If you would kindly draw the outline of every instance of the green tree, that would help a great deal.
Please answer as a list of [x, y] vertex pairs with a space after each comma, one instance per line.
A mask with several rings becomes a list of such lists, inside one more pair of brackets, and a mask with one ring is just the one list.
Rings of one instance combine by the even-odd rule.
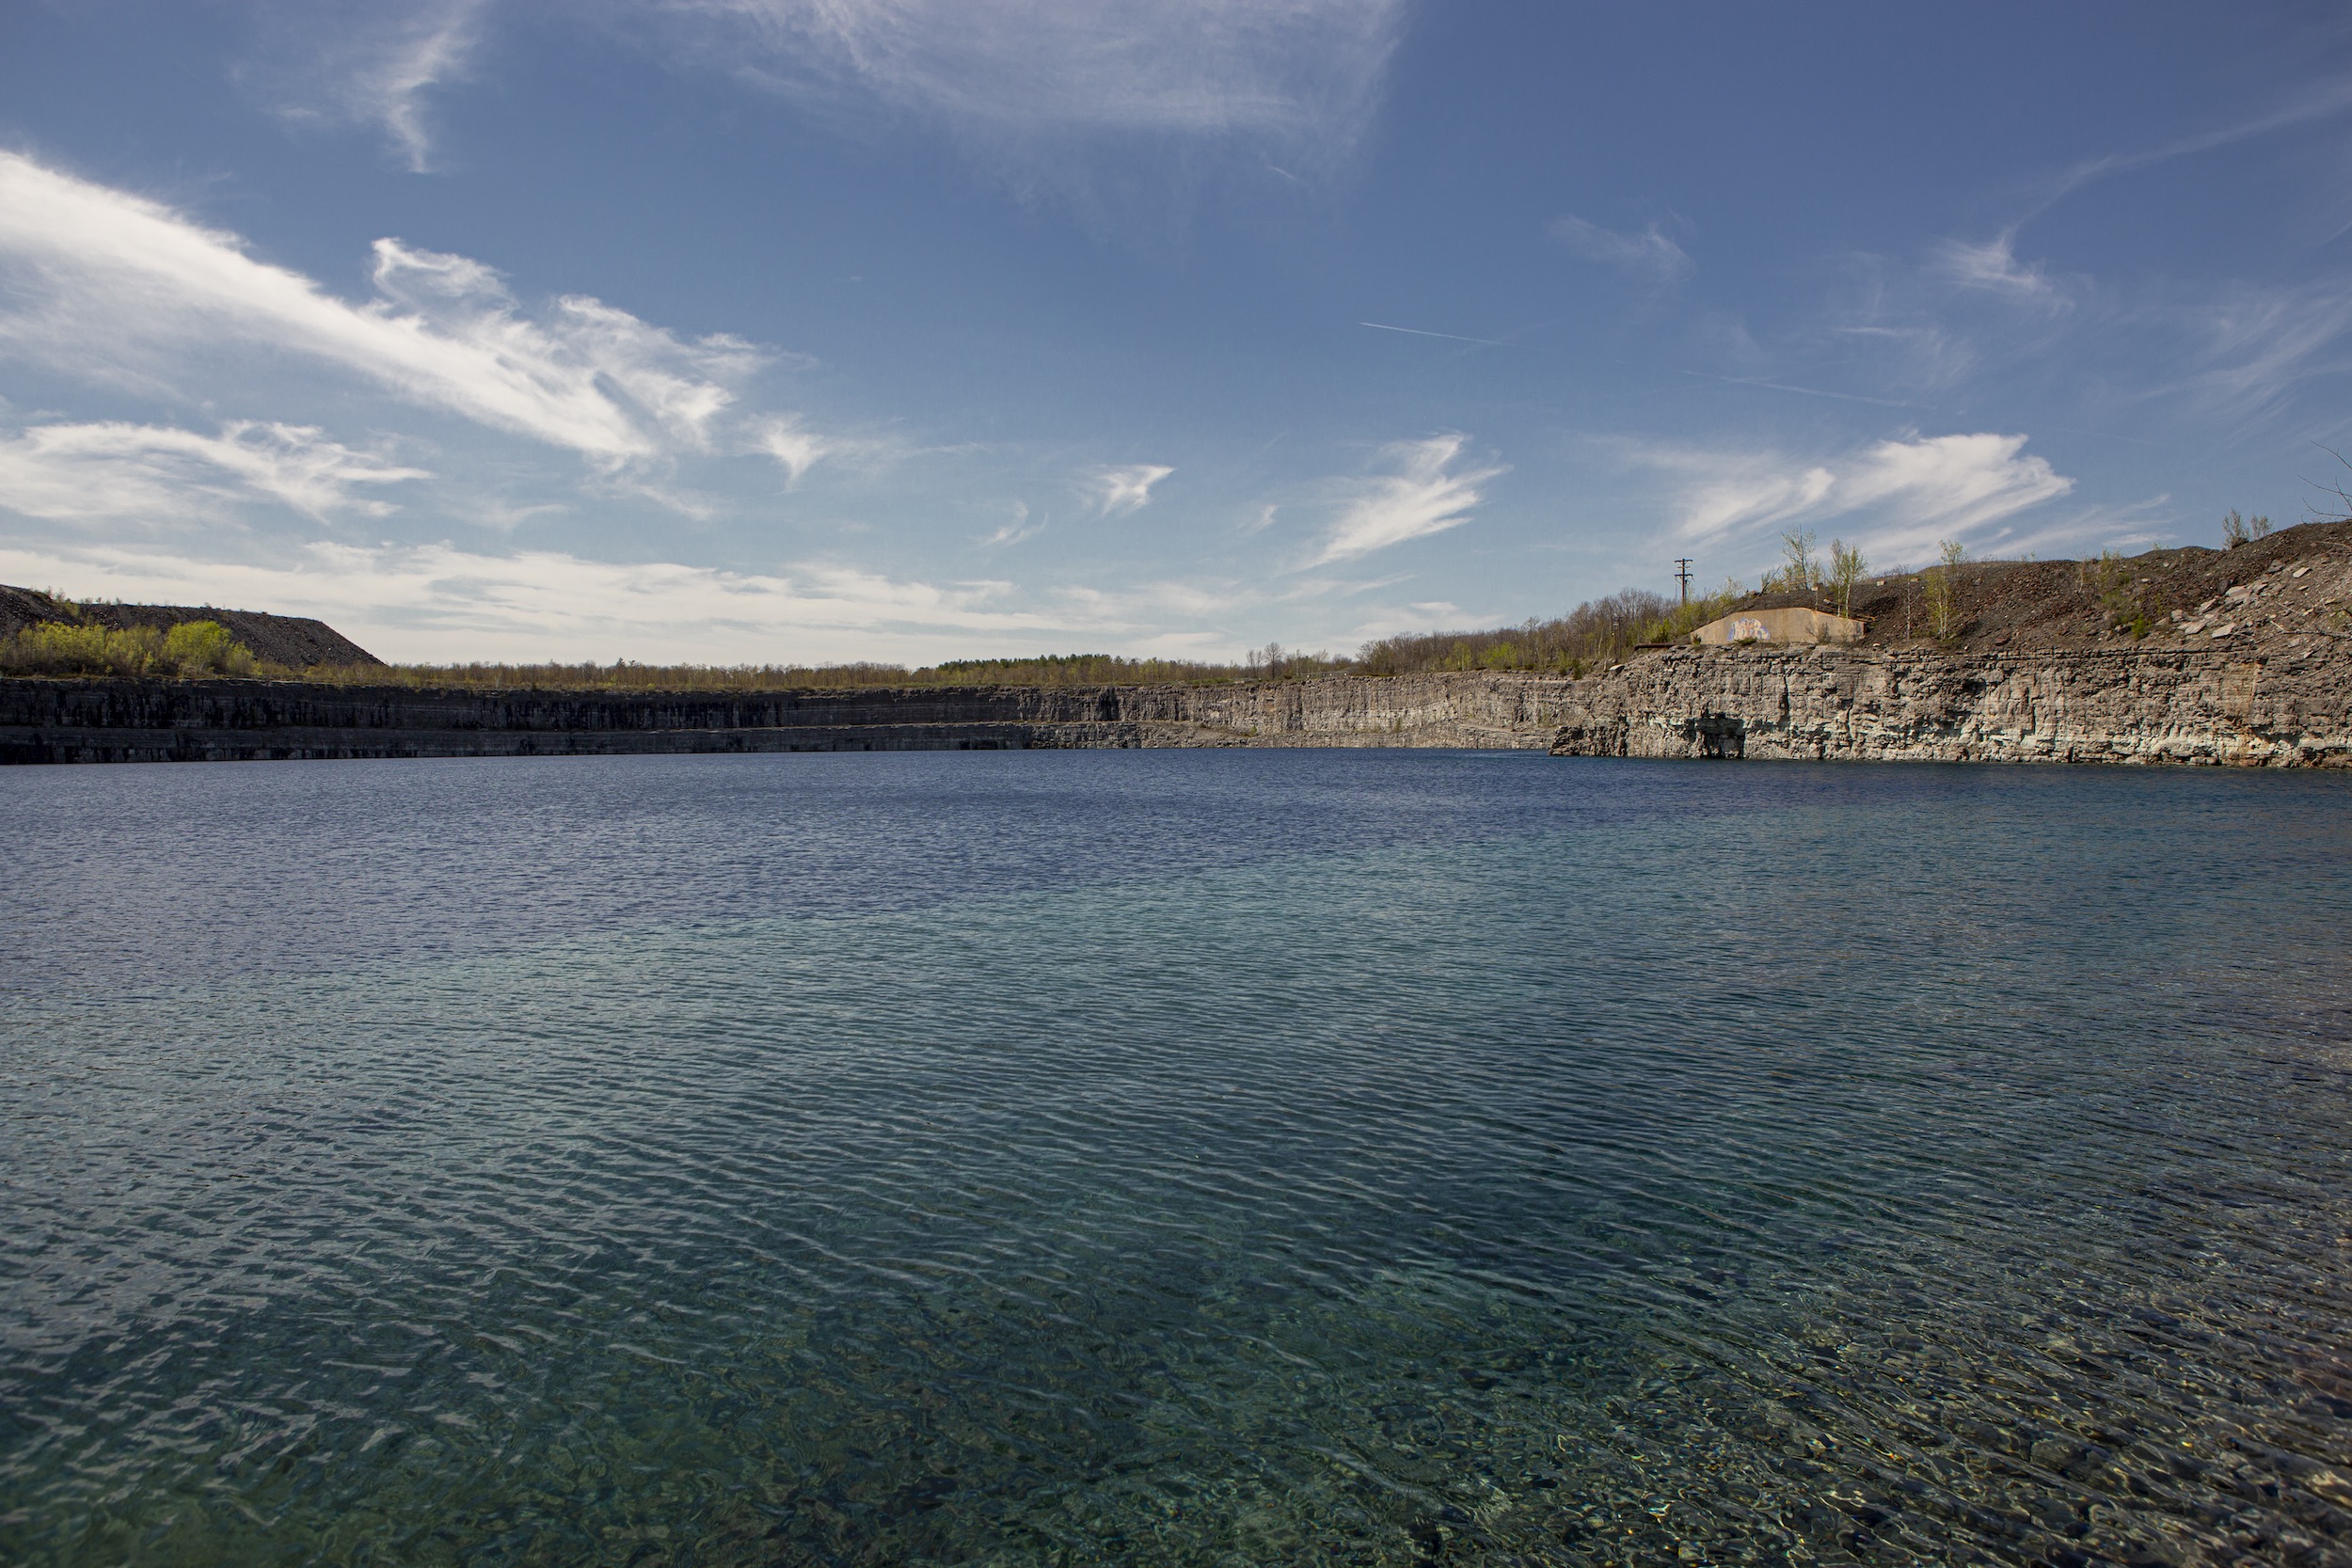
[[1945, 540], [1940, 545], [1940, 563], [1922, 573], [1922, 585], [1931, 635], [1939, 641], [1950, 641], [1958, 632], [1958, 620], [1955, 593], [1959, 567], [1966, 559], [1966, 548], [1958, 541]]

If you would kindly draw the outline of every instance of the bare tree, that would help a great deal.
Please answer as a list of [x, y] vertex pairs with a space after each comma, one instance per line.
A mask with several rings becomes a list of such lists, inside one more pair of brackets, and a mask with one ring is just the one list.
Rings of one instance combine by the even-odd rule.
[[1853, 590], [1867, 571], [1867, 562], [1858, 547], [1847, 545], [1843, 540], [1832, 540], [1830, 580], [1837, 595], [1838, 613], [1842, 616], [1850, 615]]
[[1785, 565], [1777, 575], [1778, 585], [1787, 590], [1796, 592], [1812, 592], [1820, 582], [1819, 563], [1813, 553], [1816, 536], [1809, 531], [1790, 531], [1782, 534]]

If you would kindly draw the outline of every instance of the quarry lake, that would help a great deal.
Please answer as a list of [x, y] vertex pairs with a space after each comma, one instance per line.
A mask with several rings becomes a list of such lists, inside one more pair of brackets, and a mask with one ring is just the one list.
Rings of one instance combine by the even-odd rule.
[[1258, 751], [852, 754], [11, 769], [0, 774], [9, 878], [0, 933], [0, 1558], [21, 1563], [2345, 1563], [2352, 1551], [2352, 777], [2243, 771], [1628, 763], [1463, 752]]

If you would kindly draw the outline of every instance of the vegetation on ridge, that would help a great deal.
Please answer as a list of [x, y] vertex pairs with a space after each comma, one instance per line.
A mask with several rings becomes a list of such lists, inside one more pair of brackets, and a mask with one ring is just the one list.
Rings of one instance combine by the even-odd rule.
[[[1391, 676], [1438, 672], [1505, 672], [1582, 676], [1626, 659], [1638, 648], [1683, 641], [1697, 626], [1739, 610], [1799, 606], [1853, 615], [1866, 624], [1865, 641], [1875, 645], [2029, 649], [2097, 646], [2173, 632], [2253, 572], [2283, 570], [2287, 554], [2352, 552], [2352, 518], [2329, 517], [2275, 533], [2265, 517], [2223, 519], [2223, 549], [2169, 546], [2128, 558], [2109, 549], [2088, 561], [1975, 560], [1956, 542], [1946, 541], [1933, 565], [1869, 574], [1859, 549], [1834, 539], [1824, 562], [1809, 531], [1784, 535], [1784, 560], [1753, 596], [1737, 580], [1684, 604], [1638, 588], [1589, 601], [1563, 616], [1483, 630], [1401, 633], [1365, 642], [1353, 657], [1295, 651], [1270, 643], [1232, 663], [1089, 655], [954, 660], [914, 669], [873, 661], [820, 665], [659, 665], [637, 663], [316, 664], [297, 669], [259, 658], [217, 622], [199, 618], [164, 626], [111, 626], [60, 595], [1, 588], [21, 602], [15, 612], [59, 616], [0, 637], [0, 674], [178, 677], [247, 675], [333, 685], [428, 689], [719, 693], [898, 687], [1216, 685], [1343, 674]], [[2323, 632], [2340, 637], [2352, 619], [2339, 609]], [[157, 607], [128, 607], [154, 620], [175, 612]]]
[[177, 624], [167, 630], [145, 626], [121, 628], [61, 622], [34, 625], [0, 641], [0, 673], [138, 676], [253, 675], [262, 668], [249, 651], [216, 622], [202, 620]]
[[653, 665], [633, 662], [312, 667], [296, 674], [315, 682], [474, 689], [535, 689], [713, 692], [895, 687], [1016, 686], [1058, 688], [1160, 684], [1206, 685], [1298, 679], [1335, 674], [1388, 675], [1458, 671], [1527, 672], [1579, 675], [1621, 660], [1639, 645], [1675, 641], [1726, 611], [1742, 594], [1740, 584], [1728, 583], [1718, 593], [1681, 605], [1646, 591], [1629, 590], [1584, 604], [1565, 616], [1490, 630], [1403, 634], [1366, 642], [1354, 658], [1295, 651], [1271, 643], [1235, 663], [1129, 658], [1109, 655], [1060, 655], [1018, 658], [957, 660], [915, 668], [870, 662], [810, 666]]

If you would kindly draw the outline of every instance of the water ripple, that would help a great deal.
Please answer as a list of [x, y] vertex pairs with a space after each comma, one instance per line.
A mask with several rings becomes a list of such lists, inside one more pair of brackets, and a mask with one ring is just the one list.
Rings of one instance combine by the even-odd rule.
[[2339, 1562], [2352, 1560], [2351, 1015], [2340, 936], [2352, 898], [2344, 781], [1943, 768], [1677, 768], [1539, 758], [1274, 755], [613, 759], [590, 765], [19, 771], [28, 897], [0, 928], [6, 1227], [0, 1227], [0, 1529], [25, 1562]]

